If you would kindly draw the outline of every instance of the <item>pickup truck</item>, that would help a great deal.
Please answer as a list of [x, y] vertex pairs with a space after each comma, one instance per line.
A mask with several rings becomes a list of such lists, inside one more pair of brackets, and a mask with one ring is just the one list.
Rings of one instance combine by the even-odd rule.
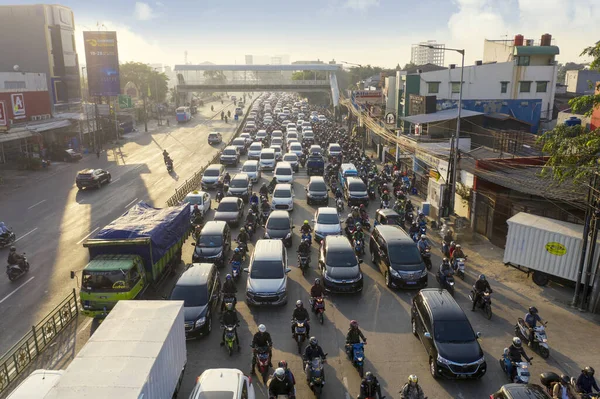
[[325, 162], [322, 156], [318, 155], [312, 155], [308, 157], [306, 164], [306, 168], [308, 176], [312, 176], [314, 175], [319, 176], [323, 176], [324, 172]]
[[[86, 240], [82, 245], [89, 250], [90, 260], [81, 273], [81, 282], [80, 297], [83, 315], [103, 319], [119, 300], [140, 299], [150, 285], [159, 283], [167, 271], [171, 271], [181, 262], [182, 246], [191, 231], [190, 216], [190, 208], [188, 204], [160, 209], [152, 207], [144, 202], [140, 202], [114, 221], [98, 232], [94, 238]], [[73, 270], [70, 278], [75, 278], [76, 274]]]

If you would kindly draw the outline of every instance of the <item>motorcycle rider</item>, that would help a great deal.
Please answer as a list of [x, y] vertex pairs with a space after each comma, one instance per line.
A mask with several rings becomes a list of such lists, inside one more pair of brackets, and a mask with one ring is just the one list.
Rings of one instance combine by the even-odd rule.
[[197, 204], [195, 204], [193, 210], [191, 214], [193, 222], [193, 224], [200, 225], [204, 224], [203, 223], [203, 217], [202, 213]]
[[[226, 311], [222, 314], [220, 322], [222, 326], [234, 326], [239, 327], [239, 319], [232, 303], [228, 303], [226, 306]], [[222, 340], [219, 346], [225, 346], [225, 339], [226, 329], [223, 329]], [[240, 343], [237, 332], [237, 328], [233, 331], [235, 331], [235, 338], [239, 346]]]
[[165, 164], [167, 163], [167, 159], [170, 159], [170, 157], [168, 152], [165, 148], [163, 151], [163, 157]]
[[418, 228], [417, 222], [413, 222], [410, 227], [408, 232], [410, 237], [412, 238], [418, 235], [419, 231], [419, 226]]
[[444, 256], [450, 257], [450, 253], [449, 249], [450, 247], [450, 243], [453, 242], [453, 233], [451, 229], [448, 229], [445, 234], [443, 238], [444, 243], [443, 248]]
[[365, 373], [365, 376], [361, 382], [360, 388], [360, 392], [357, 399], [365, 399], [369, 398], [378, 399], [376, 398], [383, 399], [384, 397], [381, 393], [381, 388], [377, 378], [373, 374], [370, 370]]
[[351, 237], [351, 233], [353, 229], [354, 231], [355, 225], [355, 220], [352, 215], [353, 214], [349, 213], [347, 218], [345, 222], [346, 228], [345, 226], [346, 234], [349, 237]]
[[269, 367], [272, 367], [271, 359], [272, 355], [272, 349], [273, 343], [270, 334], [268, 333], [265, 324], [258, 325], [258, 331], [253, 337], [251, 346], [254, 350], [253, 349], [252, 362], [252, 367], [251, 374], [255, 374], [256, 358], [254, 353], [257, 348], [262, 347], [267, 347], [269, 355]]
[[[295, 308], [292, 315], [292, 320], [296, 321], [300, 321], [305, 320], [306, 332], [306, 336], [310, 336], [310, 325], [309, 320], [310, 318], [308, 310], [303, 306], [302, 300], [297, 300]], [[294, 336], [296, 324], [297, 323], [293, 322], [291, 328], [292, 336]]]
[[417, 246], [420, 252], [422, 253], [426, 251], [428, 249], [430, 249], [430, 247], [429, 243], [425, 234], [423, 234], [417, 244]]
[[410, 199], [406, 201], [405, 207], [405, 211], [406, 213], [410, 213], [414, 211], [414, 207]]
[[351, 213], [353, 218], [356, 220], [354, 221], [358, 221], [360, 218], [359, 208], [357, 206], [353, 206], [352, 209]]
[[310, 251], [311, 247], [310, 242], [308, 238], [304, 238], [299, 245], [298, 250], [298, 255], [302, 257], [306, 257], [310, 255]]
[[270, 182], [268, 186], [268, 189], [272, 191], [272, 189], [273, 191], [276, 185], [277, 185], [277, 181], [276, 177], [273, 177], [273, 178]]
[[227, 171], [224, 176], [223, 181], [224, 185], [229, 185], [231, 180], [231, 177], [229, 173]]
[[353, 243], [356, 243], [360, 239], [364, 246], [364, 232], [363, 232], [361, 223], [356, 223], [356, 228], [354, 232], [352, 237], [353, 241]]
[[259, 190], [260, 195], [265, 196], [265, 198], [268, 198], [269, 192], [269, 191], [268, 187], [266, 183], [263, 183]]
[[564, 374], [560, 376], [560, 381], [554, 384], [552, 392], [552, 399], [574, 399], [578, 397], [570, 383], [570, 377]]
[[454, 251], [452, 253], [451, 257], [451, 261], [453, 265], [455, 264], [457, 259], [461, 258], [465, 259], [465, 255], [460, 244], [456, 244]]
[[315, 278], [314, 283], [311, 287], [310, 294], [311, 298], [310, 303], [314, 312], [314, 307], [316, 302], [315, 298], [322, 297], [323, 297], [325, 292], [324, 288], [321, 284], [321, 282], [320, 278]]
[[475, 311], [476, 304], [481, 297], [485, 291], [493, 292], [489, 283], [486, 279], [485, 274], [480, 274], [478, 279], [475, 283], [473, 287], [474, 294], [472, 307], [472, 311]]
[[510, 378], [512, 382], [516, 374], [516, 369], [513, 365], [514, 363], [518, 363], [522, 361], [522, 357], [526, 359], [531, 364], [531, 359], [527, 355], [522, 346], [521, 338], [514, 337], [511, 344], [508, 349], [508, 358], [510, 361]]
[[[305, 349], [304, 356], [303, 354], [303, 359], [306, 364], [305, 369], [306, 379], [308, 384], [310, 381], [310, 369], [312, 360], [316, 357], [320, 357], [323, 359], [325, 358], [325, 354], [322, 349], [318, 344], [318, 340], [314, 336], [309, 338], [309, 345]], [[323, 382], [325, 379], [325, 371], [323, 368], [322, 372], [322, 376]]]
[[594, 389], [600, 392], [600, 388], [598, 386], [594, 377], [595, 372], [593, 368], [587, 365], [582, 371], [576, 382], [576, 388], [578, 392], [586, 394], [592, 394]]
[[425, 216], [423, 212], [420, 212], [417, 218], [417, 222], [419, 227], [422, 227], [427, 225], [427, 221]]
[[424, 393], [422, 389], [418, 383], [418, 377], [415, 375], [411, 375], [408, 378], [408, 382], [401, 388], [400, 395], [401, 393], [400, 399], [424, 399]]
[[241, 249], [241, 248], [237, 247], [239, 248], [235, 248], [231, 261], [233, 262], [237, 262], [242, 263], [243, 261], [243, 255]]
[[388, 190], [386, 189], [381, 196], [381, 208], [387, 202], [389, 207], [390, 196]]
[[[231, 274], [227, 274], [225, 281], [221, 289], [221, 291], [223, 298], [221, 305], [221, 311], [223, 311], [225, 307], [225, 302], [224, 297], [233, 297], [233, 305], [235, 305], [237, 301], [236, 299], [237, 287], [234, 282]], [[234, 255], [235, 257], [235, 250]], [[233, 257], [232, 260], [233, 262]]]
[[16, 252], [16, 248], [15, 246], [11, 246], [9, 252], [9, 254], [7, 259], [7, 263], [10, 265], [18, 265], [19, 267], [22, 271], [24, 270], [25, 262], [25, 258], [23, 255], [19, 254]]
[[242, 226], [236, 240], [238, 243], [243, 244], [247, 249], [247, 245], [249, 238], [248, 233], [247, 233], [245, 228], [243, 227]]
[[281, 360], [280, 362], [279, 360], [278, 366], [279, 368], [283, 368], [285, 373], [286, 378], [290, 381], [291, 381], [292, 385], [295, 385], [295, 378], [292, 372], [288, 367], [287, 361], [283, 360]]
[[259, 198], [258, 196], [254, 191], [251, 196], [249, 202], [251, 208], [254, 204], [254, 206], [258, 207], [259, 203]]
[[343, 198], [343, 194], [340, 188], [338, 187], [335, 192], [335, 197], [337, 201], [337, 199], [341, 199]]
[[313, 230], [311, 226], [310, 227], [309, 222], [308, 220], [304, 220], [303, 224], [300, 229], [301, 234], [302, 236], [306, 235], [310, 235], [310, 234]]
[[367, 340], [360, 329], [357, 320], [351, 320], [349, 328], [346, 337], [346, 344], [348, 348], [348, 354], [351, 359], [353, 359], [353, 349], [352, 345], [360, 343], [362, 338], [362, 340], [366, 346]]
[[542, 323], [542, 318], [538, 315], [538, 311], [536, 307], [532, 306], [533, 307], [529, 307], [528, 312], [525, 316], [523, 320], [525, 325], [528, 329], [528, 346], [531, 347], [534, 339], [534, 330], [536, 326], [537, 322]]
[[449, 261], [448, 258], [443, 258], [442, 264], [441, 264], [439, 268], [440, 282], [441, 286], [444, 287], [446, 283], [446, 279], [449, 275], [453, 274], [453, 270]]
[[257, 228], [256, 227], [256, 217], [253, 211], [251, 210], [247, 213], [245, 224], [248, 225], [252, 226], [253, 229]]
[[285, 371], [282, 367], [278, 367], [275, 371], [273, 377], [270, 381], [269, 386], [269, 399], [274, 399], [281, 395], [287, 395], [288, 398], [293, 399], [295, 398], [294, 384], [287, 378]]
[[5, 224], [5, 223], [0, 221], [0, 238], [6, 236], [7, 236], [10, 234], [10, 230]]
[[261, 205], [261, 214], [263, 226], [265, 224], [269, 213], [270, 213], [271, 207], [268, 201], [266, 196], [264, 196]]

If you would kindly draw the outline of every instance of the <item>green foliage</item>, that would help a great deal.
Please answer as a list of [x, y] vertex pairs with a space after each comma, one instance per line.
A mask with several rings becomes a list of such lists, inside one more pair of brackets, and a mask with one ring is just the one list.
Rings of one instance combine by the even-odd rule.
[[327, 73], [323, 71], [310, 71], [297, 71], [299, 72], [294, 72], [292, 75], [292, 80], [327, 80], [328, 78]]
[[[129, 62], [120, 65], [119, 70], [121, 82], [121, 87], [124, 88], [127, 83], [131, 82], [136, 88], [140, 97], [145, 98], [149, 98], [154, 101], [164, 102], [168, 91], [168, 85], [167, 83], [169, 79], [164, 73], [159, 73], [146, 64], [138, 62]], [[150, 96], [148, 96], [148, 92], [150, 92]]]
[[600, 171], [598, 160], [600, 152], [600, 128], [593, 131], [587, 131], [582, 125], [570, 126], [561, 124], [556, 126], [553, 130], [546, 132], [539, 140], [543, 145], [543, 152], [551, 155], [543, 170], [542, 175], [550, 175], [556, 180], [561, 182], [567, 179], [573, 179], [577, 182], [587, 181], [590, 175], [594, 172]]
[[408, 63], [407, 62], [402, 70], [406, 71], [406, 70], [416, 67], [417, 65], [411, 62]]
[[[600, 94], [592, 94], [588, 95], [575, 98], [569, 101], [569, 105], [575, 113], [580, 113], [585, 110], [587, 110], [586, 115], [589, 116], [596, 107], [600, 106]], [[588, 47], [581, 52], [581, 56], [587, 56], [593, 59], [589, 66], [591, 70], [600, 71], [600, 40], [593, 46]], [[600, 88], [600, 83], [599, 85], [595, 88]]]

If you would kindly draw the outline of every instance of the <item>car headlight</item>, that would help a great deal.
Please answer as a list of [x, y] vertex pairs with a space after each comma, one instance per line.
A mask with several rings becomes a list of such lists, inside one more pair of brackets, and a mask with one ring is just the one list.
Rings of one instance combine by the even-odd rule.
[[204, 325], [206, 321], [206, 317], [200, 317], [195, 323], [195, 327], [198, 328]]
[[285, 238], [286, 239], [290, 239], [291, 237], [291, 233], [288, 233]]
[[264, 238], [269, 239], [270, 239], [270, 236], [268, 232], [265, 232], [264, 237]]
[[478, 365], [482, 365], [485, 361], [485, 357], [481, 357], [483, 358], [480, 358], [477, 362]]
[[247, 294], [254, 294], [256, 293], [253, 289], [252, 287], [248, 286], [246, 290], [247, 292]]
[[399, 278], [401, 277], [399, 272], [392, 268], [389, 269], [391, 274], [392, 275]]
[[332, 282], [336, 281], [332, 278], [326, 273], [324, 275], [324, 279], [329, 281]]
[[286, 293], [286, 286], [284, 286], [280, 288], [277, 292], [277, 294], [282, 294]]
[[428, 272], [427, 274], [427, 269], [425, 269], [421, 272], [420, 277], [424, 277], [427, 276]]
[[449, 365], [451, 362], [448, 360], [442, 357], [438, 354], [437, 358], [437, 362], [445, 365]]

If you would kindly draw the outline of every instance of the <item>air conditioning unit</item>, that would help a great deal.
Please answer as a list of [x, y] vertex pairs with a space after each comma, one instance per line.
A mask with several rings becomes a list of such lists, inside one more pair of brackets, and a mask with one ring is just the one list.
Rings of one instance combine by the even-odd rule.
[[35, 115], [31, 117], [32, 122], [33, 121], [37, 121], [41, 119], [40, 116], [36, 115]]
[[41, 115], [40, 118], [42, 120], [50, 119], [51, 117], [51, 115], [49, 114], [43, 114], [45, 115]]

